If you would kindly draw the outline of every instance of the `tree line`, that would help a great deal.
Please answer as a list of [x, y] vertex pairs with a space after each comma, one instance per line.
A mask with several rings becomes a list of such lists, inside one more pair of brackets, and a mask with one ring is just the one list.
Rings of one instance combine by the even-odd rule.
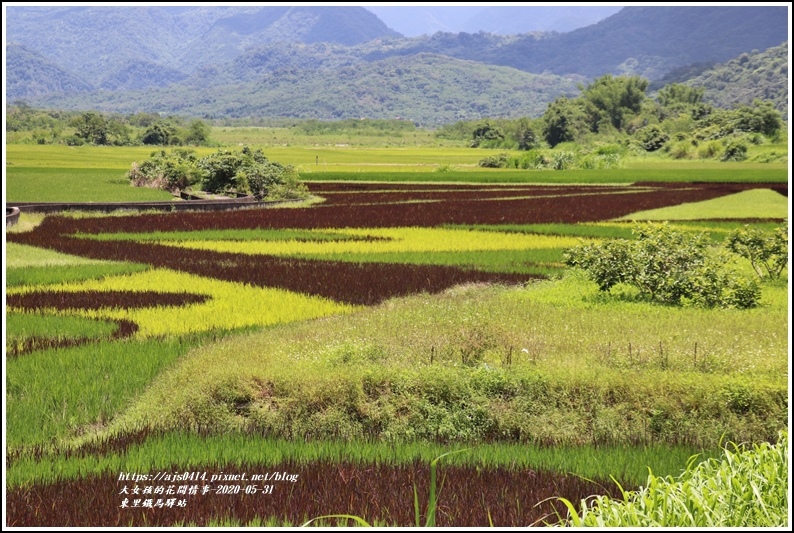
[[197, 146], [210, 145], [210, 125], [199, 119], [188, 119], [177, 116], [162, 116], [158, 114], [141, 112], [129, 115], [107, 114], [96, 111], [75, 112], [35, 109], [22, 102], [16, 102], [6, 108], [6, 133], [19, 132], [30, 132], [29, 140], [38, 144], [62, 144], [77, 146], [85, 144], [119, 146], [143, 145], [178, 146], [192, 145]]
[[[767, 140], [777, 141], [784, 127], [781, 115], [772, 102], [758, 99], [751, 105], [742, 105], [729, 109], [718, 108], [703, 102], [704, 89], [676, 83], [664, 86], [652, 97], [647, 94], [649, 80], [636, 76], [614, 76], [607, 74], [581, 87], [581, 95], [575, 98], [559, 97], [549, 104], [541, 118], [489, 119], [477, 121], [463, 121], [440, 128], [436, 134], [439, 138], [467, 140], [472, 147], [530, 150], [541, 148], [553, 148], [566, 143], [589, 145], [596, 143], [610, 143], [641, 152], [663, 151], [674, 158], [719, 157], [725, 160], [740, 160], [746, 157], [748, 143], [759, 144]], [[484, 166], [503, 166], [491, 156], [484, 161]]]

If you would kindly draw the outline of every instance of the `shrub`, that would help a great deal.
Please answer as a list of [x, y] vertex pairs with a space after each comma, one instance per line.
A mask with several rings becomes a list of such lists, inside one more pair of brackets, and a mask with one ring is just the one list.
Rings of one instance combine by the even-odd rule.
[[215, 193], [233, 192], [248, 193], [259, 199], [274, 199], [305, 198], [308, 194], [307, 190], [299, 181], [299, 176], [293, 167], [268, 160], [261, 150], [252, 151], [246, 146], [240, 151], [221, 150], [198, 160], [193, 151], [188, 149], [177, 149], [169, 153], [164, 150], [152, 153], [152, 157], [139, 165], [135, 162], [127, 175], [133, 185], [167, 189], [174, 192], [199, 184], [205, 191]]
[[769, 279], [779, 279], [783, 270], [788, 264], [788, 224], [785, 222], [771, 233], [747, 227], [735, 230], [729, 235], [726, 242], [729, 250], [749, 260], [760, 279], [764, 277], [764, 271]]
[[488, 156], [480, 160], [478, 164], [480, 167], [489, 168], [505, 168], [508, 163], [508, 153], [501, 153], [495, 156]]
[[710, 141], [698, 147], [698, 157], [701, 159], [710, 159], [716, 157], [720, 153], [722, 149], [722, 145], [717, 141]]
[[669, 140], [669, 136], [656, 125], [649, 125], [637, 131], [636, 136], [642, 146], [646, 151], [650, 152], [658, 150]]
[[638, 237], [633, 241], [621, 239], [577, 247], [565, 252], [566, 265], [583, 269], [602, 291], [608, 291], [617, 284], [624, 283], [634, 286], [649, 300], [674, 305], [694, 305], [706, 307], [746, 308], [755, 307], [760, 297], [760, 288], [754, 280], [746, 280], [728, 268], [727, 252], [712, 250], [705, 234], [691, 235], [671, 229], [667, 223], [642, 225], [633, 231]]
[[742, 161], [746, 159], [748, 148], [746, 143], [741, 139], [731, 139], [726, 145], [725, 149], [721, 157], [721, 161]]

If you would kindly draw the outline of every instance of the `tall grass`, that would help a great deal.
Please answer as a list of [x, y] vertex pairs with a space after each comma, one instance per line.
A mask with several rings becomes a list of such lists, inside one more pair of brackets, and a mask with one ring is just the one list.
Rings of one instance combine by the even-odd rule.
[[649, 474], [646, 485], [638, 491], [622, 491], [623, 499], [612, 499], [607, 496], [596, 496], [590, 500], [581, 501], [582, 511], [577, 513], [570, 501], [565, 502], [569, 509], [567, 524], [577, 527], [724, 527], [789, 527], [788, 432], [780, 432], [778, 442], [774, 445], [764, 442], [750, 448], [733, 445], [734, 450], [726, 449], [721, 459], [713, 458], [698, 464], [692, 462], [684, 473], [677, 477]]
[[7, 352], [15, 351], [25, 344], [26, 340], [36, 337], [59, 340], [64, 339], [70, 339], [108, 337], [116, 330], [117, 326], [112, 323], [93, 320], [81, 317], [67, 316], [44, 316], [27, 313], [7, 313], [5, 317], [7, 330], [6, 337], [6, 348]]
[[6, 286], [11, 287], [26, 285], [48, 285], [102, 278], [145, 271], [151, 267], [147, 265], [136, 263], [115, 263], [110, 262], [102, 264], [53, 266], [32, 266], [6, 269]]
[[[12, 488], [28, 482], [46, 483], [92, 476], [115, 475], [122, 470], [143, 472], [177, 467], [183, 470], [223, 465], [229, 468], [245, 468], [247, 464], [273, 468], [283, 463], [296, 462], [303, 465], [321, 462], [344, 462], [363, 465], [410, 465], [417, 462], [425, 464], [450, 450], [450, 446], [438, 443], [403, 442], [393, 443], [363, 440], [335, 441], [279, 439], [258, 434], [235, 432], [201, 435], [191, 432], [170, 432], [162, 434], [151, 434], [140, 440], [136, 434], [128, 436], [121, 435], [102, 441], [87, 437], [70, 439], [72, 444], [86, 444], [86, 451], [73, 450], [68, 454], [58, 451], [36, 458], [24, 455], [12, 461], [7, 470], [7, 483]], [[663, 475], [677, 475], [683, 471], [689, 457], [696, 453], [702, 458], [714, 455], [712, 451], [689, 446], [673, 446], [660, 443], [648, 446], [572, 446], [549, 447], [530, 444], [484, 443], [471, 446], [465, 451], [446, 458], [445, 465], [486, 469], [504, 468], [517, 471], [531, 469], [561, 474], [572, 473], [591, 479], [607, 480], [611, 475], [635, 487], [646, 479], [648, 467]]]
[[188, 350], [192, 343], [185, 340], [161, 340], [145, 342], [107, 342], [74, 348], [48, 350], [6, 361], [6, 442], [9, 450], [28, 445], [42, 445], [53, 439], [65, 437], [74, 432], [85, 431], [88, 425], [102, 426], [127, 405], [163, 370]]
[[436, 297], [421, 296], [385, 302], [381, 307], [319, 322], [277, 326], [264, 333], [236, 337], [196, 352], [171, 373], [160, 378], [119, 421], [118, 429], [143, 427], [164, 428], [247, 429], [292, 438], [378, 438], [393, 442], [428, 441], [482, 442], [489, 439], [554, 444], [675, 442], [715, 446], [723, 433], [735, 440], [768, 437], [786, 422], [787, 375], [786, 288], [765, 286], [766, 307], [747, 311], [679, 309], [638, 302], [601, 299], [596, 287], [577, 277], [517, 289], [458, 288]]

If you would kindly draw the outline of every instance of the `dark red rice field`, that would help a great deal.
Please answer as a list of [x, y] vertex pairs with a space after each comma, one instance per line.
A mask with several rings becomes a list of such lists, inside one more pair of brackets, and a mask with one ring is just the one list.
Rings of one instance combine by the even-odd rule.
[[[236, 473], [277, 472], [298, 476], [295, 482], [283, 481], [272, 482], [272, 493], [262, 493], [264, 482], [240, 481], [211, 483], [207, 481], [153, 482], [119, 481], [119, 474], [12, 489], [7, 496], [7, 525], [17, 527], [33, 526], [90, 527], [204, 525], [231, 516], [242, 525], [259, 517], [274, 517], [297, 526], [312, 518], [337, 512], [357, 515], [369, 521], [391, 525], [410, 526], [415, 524], [414, 485], [419, 496], [420, 510], [426, 510], [429, 485], [429, 467], [419, 463], [398, 466], [323, 462], [306, 464], [287, 462], [277, 467], [252, 465], [236, 466], [195, 466], [190, 471], [210, 474], [219, 472]], [[616, 493], [617, 489], [608, 490], [596, 483], [578, 477], [530, 470], [492, 469], [449, 466], [439, 468], [438, 483], [442, 487], [438, 499], [437, 526], [486, 527], [492, 522], [507, 527], [522, 527], [556, 522], [557, 513], [565, 517], [567, 510], [556, 498], [561, 496], [575, 503], [593, 494]], [[167, 472], [182, 472], [185, 468], [176, 466]], [[196, 486], [196, 494], [190, 495], [190, 486]], [[151, 494], [140, 494], [148, 485]], [[149, 498], [151, 508], [142, 503]]]

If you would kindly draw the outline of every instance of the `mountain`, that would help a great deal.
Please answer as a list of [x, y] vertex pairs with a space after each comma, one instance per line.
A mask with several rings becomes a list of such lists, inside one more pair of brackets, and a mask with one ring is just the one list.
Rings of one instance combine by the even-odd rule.
[[16, 42], [44, 56], [67, 71], [78, 72], [93, 85], [98, 85], [111, 73], [117, 72], [125, 65], [156, 64], [188, 75], [199, 66], [231, 60], [249, 47], [280, 41], [313, 43], [328, 42], [353, 45], [379, 38], [398, 38], [402, 35], [390, 29], [372, 13], [360, 7], [296, 6], [259, 7], [251, 5], [243, 7], [146, 7], [142, 6], [114, 7], [6, 7], [6, 28], [8, 42]]
[[713, 7], [667, 6], [627, 7], [596, 24], [565, 33], [530, 33], [506, 37], [490, 34], [442, 33], [405, 40], [372, 52], [369, 59], [382, 59], [391, 55], [411, 55], [422, 51], [515, 68], [529, 72], [546, 72], [561, 75], [576, 74], [592, 78], [608, 73], [639, 75], [655, 80], [676, 67], [699, 62], [722, 62], [754, 49], [765, 49], [779, 44], [788, 38], [788, 9], [784, 6], [717, 6]]
[[368, 10], [374, 13], [390, 27], [409, 37], [416, 37], [422, 35], [431, 35], [438, 32], [453, 33], [473, 33], [484, 32], [506, 35], [543, 31], [565, 32], [596, 23], [600, 20], [619, 11], [621, 6], [542, 6], [530, 4], [493, 6], [468, 4], [464, 5], [399, 5], [365, 6]]
[[686, 81], [686, 84], [705, 88], [704, 101], [719, 107], [733, 107], [744, 104], [749, 105], [756, 99], [771, 100], [785, 116], [788, 111], [788, 81], [789, 67], [788, 42], [761, 52], [755, 50], [749, 53], [744, 53], [725, 63], [717, 65]]
[[21, 45], [13, 43], [6, 46], [6, 97], [8, 102], [19, 99], [25, 99], [54, 93], [69, 94], [92, 91], [94, 87], [84, 80], [73, 74], [66, 71], [47, 59]]
[[[641, 75], [652, 80], [701, 74], [708, 66], [778, 45], [788, 38], [788, 8], [784, 6], [682, 6], [627, 7], [593, 25], [567, 32], [534, 32], [506, 35], [481, 31], [402, 37], [365, 8], [326, 6], [264, 6], [248, 5], [227, 7], [6, 7], [8, 36], [19, 48], [8, 47], [7, 92], [14, 98], [24, 98], [30, 105], [126, 112], [149, 111], [209, 117], [237, 116], [298, 117], [323, 119], [402, 116], [427, 125], [464, 118], [538, 116], [556, 96], [577, 94], [576, 85], [607, 73]], [[762, 87], [769, 80], [787, 79], [787, 65], [770, 73], [743, 76]], [[482, 19], [493, 10], [511, 8], [478, 6]]]
[[241, 83], [199, 86], [177, 85], [140, 91], [114, 92], [103, 91], [77, 97], [52, 97], [36, 100], [33, 105], [66, 109], [92, 109], [125, 113], [145, 112], [187, 115], [208, 118], [257, 116], [264, 117], [312, 118], [326, 120], [353, 118], [405, 118], [426, 126], [485, 117], [540, 116], [549, 102], [561, 95], [572, 96], [578, 94], [577, 80], [555, 76], [531, 74], [506, 67], [495, 66], [430, 54], [420, 54], [409, 58], [395, 57], [373, 62], [358, 62], [349, 66], [333, 68], [297, 68], [287, 67], [262, 71], [255, 80]]
[[188, 77], [184, 72], [148, 61], [142, 60], [130, 60], [123, 64], [114, 72], [105, 77], [100, 83], [100, 89], [115, 91], [130, 90], [152, 87], [163, 87], [183, 80]]

